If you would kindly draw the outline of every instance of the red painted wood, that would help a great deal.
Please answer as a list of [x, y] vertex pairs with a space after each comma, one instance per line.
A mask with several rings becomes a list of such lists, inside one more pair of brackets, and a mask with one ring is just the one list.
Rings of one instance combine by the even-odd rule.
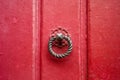
[[[46, 0], [32, 0], [26, 1], [16, 0], [8, 1], [10, 0], [0, 1], [0, 58], [0, 80], [41, 80], [39, 79], [46, 80], [86, 80], [88, 75], [88, 79], [89, 80], [118, 80], [120, 79], [120, 67], [119, 69], [120, 63], [119, 64], [120, 57], [119, 53], [120, 51], [120, 32], [119, 34], [120, 26], [120, 22], [119, 24], [120, 17], [119, 13], [120, 1], [106, 0], [100, 0], [98, 1], [94, 0], [90, 0], [86, 6], [86, 0], [50, 0], [52, 1]], [[70, 35], [73, 42], [73, 50], [70, 56], [69, 56], [64, 59], [59, 60], [54, 58], [49, 54], [48, 49], [48, 41], [52, 30], [57, 29], [59, 25], [60, 26], [68, 31]], [[89, 8], [88, 15], [88, 66], [86, 64], [87, 43], [86, 41], [87, 39], [86, 24], [87, 26], [86, 9], [87, 5]], [[88, 67], [88, 74], [87, 73], [87, 67]], [[40, 54], [39, 52], [40, 49]]]
[[[85, 80], [86, 78], [86, 24], [86, 15], [86, 5], [85, 1], [75, 0], [43, 0], [42, 3], [42, 10], [41, 33], [41, 54], [41, 79], [44, 80], [79, 80]], [[52, 30], [56, 29], [59, 27], [60, 27], [67, 30], [69, 33], [73, 42], [73, 49], [71, 54], [65, 58], [63, 59], [57, 59], [53, 57], [49, 54], [48, 47], [48, 41], [52, 32]], [[79, 4], [84, 3], [81, 5]], [[80, 27], [83, 26], [85, 27]], [[63, 50], [62, 48], [61, 51]], [[81, 20], [82, 18], [82, 22]]]
[[33, 40], [32, 35], [32, 0], [0, 0], [0, 80], [33, 80], [32, 75], [33, 77], [33, 73], [32, 62], [33, 64], [32, 58], [33, 60], [32, 55], [33, 50], [32, 47]]
[[[82, 0], [81, 1], [77, 0], [68, 0], [70, 1], [62, 0], [30, 0], [28, 1], [14, 0], [8, 1], [10, 0], [3, 0], [5, 1], [0, 1], [0, 52], [0, 80], [41, 80], [39, 79], [46, 80], [85, 80], [86, 78], [87, 73], [86, 68], [86, 2]], [[50, 55], [48, 51], [48, 42], [51, 32], [51, 30], [58, 28], [59, 25], [60, 27], [65, 29], [69, 32], [73, 42], [73, 50], [71, 54], [67, 57], [64, 59], [59, 60], [52, 57]], [[83, 26], [85, 27], [80, 27]]]
[[88, 32], [89, 42], [89, 46], [88, 44], [89, 50], [88, 55], [89, 55], [88, 59], [89, 65], [88, 64], [89, 70], [89, 80], [120, 80], [120, 21], [120, 0], [89, 0], [89, 16], [88, 14], [89, 20], [88, 18], [89, 24]]

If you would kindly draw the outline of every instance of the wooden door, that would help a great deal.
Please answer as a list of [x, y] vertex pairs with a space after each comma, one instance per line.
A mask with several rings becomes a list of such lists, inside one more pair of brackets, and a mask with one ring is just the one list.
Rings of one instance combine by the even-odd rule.
[[[120, 9], [119, 11], [120, 4], [119, 0], [80, 0], [1, 0], [0, 3], [0, 80], [119, 80], [120, 78], [120, 67], [119, 69], [120, 61], [119, 55], [120, 49], [120, 22], [119, 24], [120, 16]], [[72, 42], [72, 51], [69, 56], [65, 57], [61, 59], [56, 58], [51, 55], [48, 49], [48, 43], [51, 36], [52, 32], [58, 28], [65, 29], [68, 33]], [[65, 51], [61, 48], [58, 48], [57, 51]]]

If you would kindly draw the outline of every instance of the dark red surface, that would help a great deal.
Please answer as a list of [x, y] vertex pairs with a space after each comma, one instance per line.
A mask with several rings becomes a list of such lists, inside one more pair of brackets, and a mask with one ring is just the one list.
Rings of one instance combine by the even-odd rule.
[[89, 66], [88, 64], [89, 74], [89, 79], [87, 80], [120, 80], [120, 0], [89, 0], [89, 6], [88, 4], [89, 9], [88, 22], [88, 39], [89, 37], [88, 48], [89, 49], [88, 56], [89, 54], [88, 58]]

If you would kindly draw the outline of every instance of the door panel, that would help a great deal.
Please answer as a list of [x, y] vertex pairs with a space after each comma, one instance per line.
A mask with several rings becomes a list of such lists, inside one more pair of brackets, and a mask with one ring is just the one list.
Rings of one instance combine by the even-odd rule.
[[33, 63], [32, 58], [32, 50], [33, 52], [32, 45], [32, 10], [32, 0], [26, 1], [28, 0], [0, 0], [0, 80], [33, 80], [32, 75], [33, 77], [32, 70], [33, 72], [32, 63]]
[[[43, 0], [42, 3], [42, 22], [41, 33], [42, 37], [41, 44], [41, 79], [44, 80], [80, 80], [85, 80], [85, 73], [86, 69], [85, 56], [86, 56], [85, 49], [86, 48], [85, 43], [84, 37], [85, 35], [85, 31], [83, 27], [83, 32], [80, 32], [80, 18], [81, 20], [80, 13], [80, 1], [78, 0], [50, 0], [52, 1], [47, 0]], [[57, 29], [58, 28], [62, 28], [67, 30], [70, 35], [73, 43], [73, 49], [70, 55], [62, 59], [57, 59], [51, 56], [48, 50], [48, 42], [51, 34], [53, 30]], [[83, 39], [83, 42], [81, 42], [84, 45], [81, 47], [82, 51], [80, 51], [80, 36], [81, 37], [80, 33], [82, 33], [83, 34], [81, 39]], [[85, 21], [83, 21], [82, 25], [84, 25]], [[85, 2], [84, 5], [82, 6], [85, 6]], [[85, 12], [84, 10], [83, 14]], [[84, 15], [83, 19], [85, 17]], [[64, 49], [59, 49], [62, 50]], [[82, 52], [83, 50], [83, 54]], [[83, 58], [84, 56], [84, 60]]]
[[120, 80], [120, 46], [120, 12], [120, 0], [89, 0], [89, 5], [88, 25], [89, 23], [88, 32], [88, 44], [89, 42], [88, 47], [89, 49], [88, 56], [89, 54], [88, 58], [89, 66], [88, 64], [89, 74], [89, 80]]

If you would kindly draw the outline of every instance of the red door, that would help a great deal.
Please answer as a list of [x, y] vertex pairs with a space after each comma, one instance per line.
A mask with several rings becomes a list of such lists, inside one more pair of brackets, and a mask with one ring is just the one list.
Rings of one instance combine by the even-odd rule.
[[[120, 48], [120, 22], [119, 24], [120, 16], [120, 1], [118, 0], [112, 1], [114, 0], [55, 0], [1, 0], [0, 3], [0, 80], [119, 80], [120, 78]], [[65, 53], [67, 50], [69, 53], [69, 48], [72, 48], [70, 54], [63, 58], [59, 58], [52, 55], [49, 48], [53, 49], [57, 55], [62, 55], [58, 53]], [[59, 35], [58, 36], [58, 40], [56, 36], [58, 33], [62, 33], [64, 37], [62, 37], [63, 41], [62, 44]], [[52, 36], [57, 40], [53, 40], [52, 43], [48, 45]], [[62, 56], [67, 55], [66, 53]], [[50, 47], [51, 44], [53, 47]]]

